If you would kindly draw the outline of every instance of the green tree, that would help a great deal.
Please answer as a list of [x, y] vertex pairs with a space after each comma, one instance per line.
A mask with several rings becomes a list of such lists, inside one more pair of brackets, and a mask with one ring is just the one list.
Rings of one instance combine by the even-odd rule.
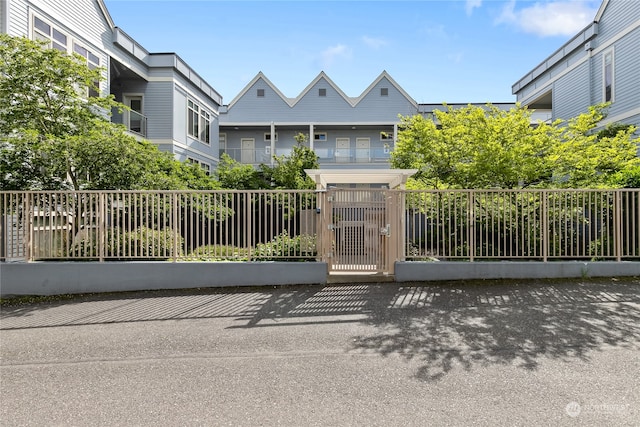
[[228, 154], [224, 153], [221, 156], [217, 171], [218, 180], [222, 188], [229, 189], [251, 190], [265, 188], [264, 183], [256, 169], [251, 164], [243, 164], [233, 159]]
[[307, 141], [307, 135], [299, 133], [295, 136], [296, 144], [289, 155], [274, 156], [274, 166], [261, 165], [262, 172], [267, 182], [271, 182], [274, 187], [280, 189], [315, 189], [315, 182], [305, 173], [305, 169], [317, 169], [319, 166], [318, 155], [305, 145]]
[[197, 168], [177, 162], [170, 154], [161, 152], [152, 143], [137, 140], [126, 133], [124, 127], [110, 122], [110, 111], [127, 107], [114, 101], [112, 96], [92, 96], [99, 93], [98, 82], [102, 80], [103, 69], [90, 69], [80, 56], [71, 56], [57, 50], [45, 48], [41, 43], [23, 38], [0, 35], [0, 147], [0, 190], [51, 189], [150, 189], [219, 188], [214, 180]]
[[567, 122], [541, 123], [531, 126], [531, 112], [525, 108], [517, 106], [505, 112], [489, 104], [485, 108], [470, 106], [457, 109], [449, 107], [444, 111], [435, 111], [436, 122], [420, 116], [403, 117], [396, 147], [391, 156], [392, 166], [398, 168], [417, 168], [418, 172], [415, 177], [424, 186], [436, 188], [518, 188], [532, 186], [548, 186], [581, 187], [614, 185], [616, 173], [637, 166], [636, 147], [639, 140], [633, 138], [634, 127], [622, 127], [614, 132], [599, 134], [594, 131], [605, 114], [605, 105], [592, 107], [589, 112]]

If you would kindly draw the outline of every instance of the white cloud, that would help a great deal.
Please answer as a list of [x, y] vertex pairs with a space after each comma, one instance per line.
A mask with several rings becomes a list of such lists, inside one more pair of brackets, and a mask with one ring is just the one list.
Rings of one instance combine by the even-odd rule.
[[467, 15], [471, 15], [473, 11], [474, 8], [479, 8], [482, 4], [482, 0], [466, 0], [465, 9]]
[[365, 44], [371, 48], [376, 49], [378, 49], [389, 44], [387, 41], [381, 38], [375, 38], [367, 36], [364, 36], [360, 38]]
[[516, 11], [516, 1], [512, 0], [503, 9], [501, 14], [496, 23], [506, 23], [514, 25], [525, 32], [541, 36], [572, 36], [581, 30], [593, 20], [598, 8], [585, 1], [554, 1], [542, 3], [537, 3]]
[[328, 67], [338, 60], [343, 59], [347, 59], [351, 58], [351, 49], [347, 46], [342, 44], [338, 44], [324, 50], [320, 55], [320, 59], [321, 63], [324, 68]]

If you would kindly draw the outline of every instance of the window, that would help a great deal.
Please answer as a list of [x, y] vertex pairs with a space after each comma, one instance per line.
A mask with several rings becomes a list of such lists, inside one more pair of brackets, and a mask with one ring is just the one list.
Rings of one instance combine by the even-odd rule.
[[206, 175], [209, 176], [210, 174], [210, 170], [211, 168], [209, 164], [207, 163], [201, 162], [200, 165], [200, 167], [204, 170]]
[[263, 89], [257, 89], [257, 97], [264, 97], [265, 95], [265, 90]]
[[384, 97], [388, 96], [388, 88], [381, 88], [380, 91], [380, 95]]
[[327, 133], [325, 132], [318, 132], [314, 133], [314, 141], [317, 142], [323, 142], [327, 141]]
[[603, 96], [604, 102], [614, 102], [614, 58], [612, 50], [605, 53], [603, 57]]
[[380, 140], [383, 141], [393, 141], [394, 137], [393, 132], [387, 132], [384, 131], [380, 132]]
[[[264, 133], [264, 141], [266, 142], [270, 142], [271, 140], [271, 134], [269, 133]], [[275, 136], [275, 142], [279, 141], [278, 140], [278, 134], [276, 131]]]
[[220, 133], [219, 136], [219, 149], [222, 151], [226, 150], [227, 141], [227, 137], [226, 133]]
[[210, 114], [193, 101], [189, 100], [188, 103], [188, 135], [205, 144], [210, 144]]
[[326, 88], [320, 88], [318, 91], [319, 98], [320, 97], [326, 97]]
[[34, 16], [34, 38], [48, 43], [48, 46], [64, 52], [68, 52], [68, 37], [64, 34], [38, 17]]
[[[86, 48], [75, 42], [73, 44], [73, 52], [83, 57], [86, 61], [89, 69], [94, 70], [100, 66], [100, 62], [99, 57], [94, 54]], [[89, 87], [89, 96], [95, 97], [99, 95], [98, 91], [95, 89], [99, 87], [100, 82], [96, 80], [93, 83], [93, 87]]]

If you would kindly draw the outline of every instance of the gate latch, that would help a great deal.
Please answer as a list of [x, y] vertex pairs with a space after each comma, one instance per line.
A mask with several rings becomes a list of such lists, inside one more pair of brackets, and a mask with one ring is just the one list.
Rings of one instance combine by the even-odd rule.
[[383, 235], [387, 237], [390, 237], [391, 233], [391, 226], [392, 225], [388, 224], [384, 227], [381, 227], [380, 230], [380, 235]]

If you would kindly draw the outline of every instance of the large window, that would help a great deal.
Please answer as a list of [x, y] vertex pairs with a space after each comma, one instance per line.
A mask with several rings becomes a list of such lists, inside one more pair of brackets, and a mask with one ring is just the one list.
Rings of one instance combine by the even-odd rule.
[[38, 17], [34, 15], [33, 30], [34, 38], [48, 43], [48, 46], [64, 52], [68, 52], [68, 36], [62, 32]]
[[[35, 15], [33, 17], [33, 38], [37, 40], [44, 41], [49, 48], [53, 48], [70, 54], [73, 53], [80, 55], [86, 61], [89, 68], [93, 70], [100, 67], [100, 57], [76, 40], [72, 41], [70, 37], [56, 27]], [[99, 88], [100, 81], [93, 81], [95, 88], [90, 88], [88, 96], [98, 96], [99, 94], [96, 88]]]
[[193, 101], [189, 100], [188, 103], [188, 135], [205, 144], [210, 144], [210, 114]]
[[614, 102], [614, 55], [612, 49], [611, 51], [605, 52], [603, 58], [603, 96], [604, 102]]

